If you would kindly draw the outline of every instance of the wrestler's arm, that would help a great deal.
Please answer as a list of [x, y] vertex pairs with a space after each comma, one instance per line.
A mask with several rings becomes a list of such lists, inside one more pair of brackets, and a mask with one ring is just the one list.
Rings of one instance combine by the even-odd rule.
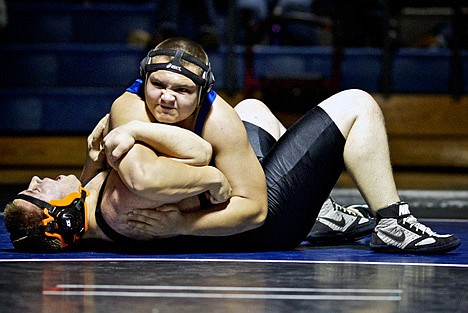
[[[136, 142], [142, 142], [158, 152], [159, 154], [187, 164], [200, 166], [209, 164], [211, 159], [212, 151], [211, 145], [206, 141], [191, 131], [176, 126], [158, 123], [153, 122], [146, 111], [146, 107], [143, 101], [135, 94], [126, 92], [114, 102], [111, 109], [110, 120], [110, 132], [105, 138], [106, 149], [112, 150], [108, 152], [108, 157], [117, 159], [130, 148]], [[134, 142], [129, 142], [129, 136]]]
[[[111, 118], [107, 114], [97, 124], [87, 139], [87, 155], [80, 179], [83, 183], [104, 169], [108, 167], [106, 161], [113, 162], [118, 159], [134, 145], [136, 141], [141, 141], [150, 146], [150, 147], [172, 159], [184, 163], [194, 165], [206, 165], [210, 162], [212, 152], [210, 144], [192, 132], [174, 126], [137, 121], [133, 120], [109, 132]], [[116, 125], [126, 122], [114, 117], [113, 124]], [[103, 149], [103, 142], [108, 150], [111, 149], [107, 157], [107, 161]], [[125, 117], [129, 117], [128, 111]], [[126, 171], [122, 167], [121, 170]]]
[[104, 136], [107, 134], [109, 125], [108, 123], [109, 119], [109, 114], [106, 114], [97, 124], [87, 139], [87, 153], [85, 163], [83, 167], [82, 172], [80, 177], [80, 181], [84, 184], [90, 179], [108, 167], [105, 154], [103, 148], [102, 144]]
[[267, 201], [265, 176], [262, 168], [249, 143], [244, 125], [232, 107], [218, 96], [205, 126], [203, 137], [211, 143], [213, 147], [215, 165], [225, 176], [231, 185], [232, 193], [228, 204], [222, 211], [216, 208], [184, 214], [184, 234], [216, 236], [233, 234], [256, 228], [263, 223], [267, 213]]
[[[225, 175], [232, 187], [232, 194], [229, 202], [219, 205], [215, 205], [207, 209], [178, 215], [150, 210], [136, 210], [131, 218], [133, 226], [155, 236], [173, 235], [182, 234], [190, 235], [221, 236], [235, 234], [255, 228], [261, 225], [266, 218], [267, 210], [266, 184], [263, 170], [250, 145], [243, 124], [231, 106], [218, 96], [205, 124], [203, 133], [203, 137], [209, 141], [213, 147], [215, 166]], [[174, 233], [158, 233], [164, 220], [167, 226], [164, 228]]]
[[[214, 198], [216, 202], [224, 202], [230, 197], [230, 186], [223, 174], [215, 168], [210, 166], [195, 166], [164, 157], [160, 157], [149, 144], [137, 141], [124, 156], [116, 161], [110, 162], [111, 166], [116, 169], [124, 183], [133, 192], [147, 199], [155, 199], [169, 203], [177, 202], [189, 196], [198, 194], [208, 191]], [[145, 122], [151, 122], [146, 112], [146, 108], [140, 97], [127, 92], [114, 102], [111, 111], [110, 119], [112, 128], [137, 120]], [[166, 140], [166, 151], [170, 152], [171, 146], [197, 146], [193, 142], [203, 142], [198, 149], [202, 149], [206, 142], [198, 136], [184, 129], [168, 125], [162, 125], [172, 127], [171, 132], [161, 138]], [[150, 136], [152, 132], [148, 132], [146, 136]], [[202, 154], [206, 157], [206, 149]], [[161, 141], [156, 138], [155, 142]], [[208, 144], [211, 152], [211, 145]], [[175, 147], [174, 150], [180, 149]]]

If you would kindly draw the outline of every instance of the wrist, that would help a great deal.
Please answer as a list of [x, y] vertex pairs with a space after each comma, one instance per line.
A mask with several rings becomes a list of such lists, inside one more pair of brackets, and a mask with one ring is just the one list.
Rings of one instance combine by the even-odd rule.
[[135, 120], [128, 122], [127, 125], [127, 134], [134, 138], [135, 142], [137, 140], [140, 140], [140, 136], [139, 129], [141, 126], [143, 122]]

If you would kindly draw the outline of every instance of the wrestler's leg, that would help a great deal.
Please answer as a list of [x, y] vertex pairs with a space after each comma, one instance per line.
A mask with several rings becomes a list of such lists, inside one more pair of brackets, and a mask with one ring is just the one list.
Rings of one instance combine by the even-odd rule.
[[[263, 225], [255, 229], [246, 232], [224, 237], [182, 237], [181, 240], [188, 240], [186, 246], [217, 247], [223, 247], [229, 249], [245, 249], [266, 250], [289, 249], [294, 248], [305, 239], [316, 219], [317, 215], [344, 168], [343, 155], [345, 140], [340, 131], [326, 113], [321, 108], [316, 108], [308, 113], [291, 127], [276, 141], [272, 135], [263, 128], [251, 123], [255, 122], [270, 130], [278, 130], [275, 123], [267, 120], [266, 116], [260, 119], [263, 124], [253, 119], [244, 122], [250, 142], [263, 167], [267, 184], [268, 198], [268, 215]], [[266, 108], [268, 117], [273, 117], [266, 107], [259, 106], [255, 105], [249, 109], [258, 113]], [[176, 239], [170, 239], [171, 243]]]
[[[236, 237], [237, 242], [248, 242], [257, 247], [272, 249], [291, 248], [303, 241], [314, 223], [320, 209], [335, 184], [343, 169], [343, 152], [345, 140], [340, 131], [329, 117], [322, 109], [318, 108], [307, 113], [284, 133], [276, 142], [271, 134], [278, 134], [277, 130], [281, 129], [268, 108], [259, 102], [244, 102], [246, 106], [245, 115], [239, 110], [241, 117], [244, 121], [250, 141], [262, 164], [267, 182], [268, 192], [269, 214], [263, 226]], [[251, 123], [262, 125], [263, 128]]]
[[262, 128], [270, 134], [276, 141], [285, 133], [286, 129], [282, 124], [264, 103], [258, 100], [254, 99], [247, 99], [238, 103], [234, 108], [234, 109], [240, 117], [242, 121], [250, 123]]
[[[374, 219], [365, 217], [360, 211], [354, 210], [349, 210], [328, 198], [326, 202], [323, 204], [318, 216], [323, 218], [319, 218], [307, 237], [308, 240], [314, 241], [319, 238], [321, 242], [328, 240], [336, 242], [336, 240], [354, 240], [368, 235], [374, 226]], [[234, 108], [237, 112], [243, 121], [248, 133], [249, 140], [259, 160], [262, 160], [269, 152], [279, 138], [285, 133], [286, 129], [263, 102], [253, 99], [249, 99], [241, 102]], [[329, 219], [335, 219], [338, 221], [347, 221], [344, 225], [330, 223]], [[367, 207], [363, 205], [357, 205], [354, 207], [367, 211]]]
[[[420, 223], [410, 214], [408, 203], [400, 202], [388, 206], [384, 201], [390, 202], [399, 200], [390, 166], [388, 148], [382, 114], [379, 107], [369, 95], [361, 91], [353, 90], [340, 93], [328, 99], [307, 113], [286, 132], [269, 150], [262, 163], [267, 181], [268, 190], [269, 212], [267, 219], [261, 227], [238, 235], [223, 237], [223, 244], [258, 249], [277, 249], [294, 247], [302, 240], [314, 222], [317, 213], [340, 175], [345, 157], [348, 169], [355, 178], [361, 190], [374, 208], [384, 208], [377, 212], [377, 225], [372, 235], [371, 248], [380, 251], [399, 251], [419, 253], [444, 252], [450, 251], [460, 246], [460, 240], [454, 235], [439, 235]], [[253, 130], [260, 134], [257, 138], [261, 139], [272, 135], [250, 123]], [[402, 241], [394, 241], [404, 233]], [[365, 181], [376, 176], [375, 180]], [[268, 142], [275, 142], [273, 138]]]
[[394, 180], [390, 160], [388, 144], [383, 115], [378, 104], [368, 93], [360, 90], [348, 90], [339, 93], [318, 104], [330, 116], [346, 139], [344, 154], [345, 166], [368, 204], [375, 211], [400, 200]]
[[347, 168], [367, 202], [376, 213], [377, 217], [377, 223], [371, 238], [370, 247], [377, 251], [394, 251], [416, 253], [436, 253], [447, 252], [457, 248], [461, 242], [455, 235], [440, 235], [421, 223], [411, 214], [408, 204], [400, 201], [395, 184], [391, 167], [386, 133], [383, 116], [379, 106], [369, 94], [359, 90], [349, 90], [340, 93], [324, 101], [320, 105], [333, 120], [347, 140], [344, 150], [344, 157]]

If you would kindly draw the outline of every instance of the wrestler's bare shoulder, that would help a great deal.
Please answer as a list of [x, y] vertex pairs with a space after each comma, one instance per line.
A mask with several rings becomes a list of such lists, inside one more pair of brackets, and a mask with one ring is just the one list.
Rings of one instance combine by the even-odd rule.
[[234, 135], [243, 129], [243, 125], [238, 115], [230, 104], [224, 100], [220, 95], [215, 100], [209, 114], [206, 120], [203, 135], [204, 138], [209, 141], [213, 144], [212, 140], [218, 139], [223, 140], [230, 139], [225, 137]]
[[117, 124], [113, 126], [119, 125], [132, 120], [151, 121], [151, 119], [147, 111], [145, 103], [138, 95], [129, 92], [125, 92], [117, 98], [113, 103], [111, 107], [111, 122]]

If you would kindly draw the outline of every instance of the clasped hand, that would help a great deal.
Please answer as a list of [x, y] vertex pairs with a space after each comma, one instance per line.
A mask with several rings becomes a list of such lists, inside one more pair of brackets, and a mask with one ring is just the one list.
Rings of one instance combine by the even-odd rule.
[[176, 204], [166, 204], [154, 209], [139, 209], [129, 213], [127, 222], [130, 227], [136, 229], [150, 237], [149, 239], [154, 239], [171, 237], [179, 235], [183, 233], [184, 225], [184, 213], [180, 211]]

